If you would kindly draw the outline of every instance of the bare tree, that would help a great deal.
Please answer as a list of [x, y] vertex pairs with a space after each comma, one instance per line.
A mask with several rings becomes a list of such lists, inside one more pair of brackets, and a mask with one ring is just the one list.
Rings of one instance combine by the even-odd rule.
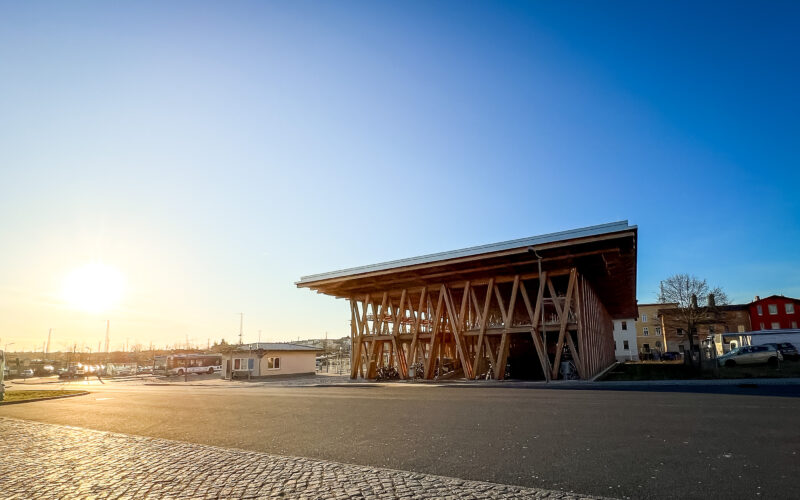
[[687, 274], [676, 274], [660, 282], [659, 303], [676, 303], [677, 314], [686, 328], [690, 349], [690, 354], [694, 352], [696, 329], [697, 325], [706, 321], [714, 313], [717, 306], [729, 304], [728, 297], [720, 287], [711, 288], [706, 280]]

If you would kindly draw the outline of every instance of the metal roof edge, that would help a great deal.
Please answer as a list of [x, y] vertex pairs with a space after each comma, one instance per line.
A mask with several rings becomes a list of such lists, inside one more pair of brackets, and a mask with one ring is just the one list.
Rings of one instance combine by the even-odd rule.
[[[323, 349], [311, 346], [301, 344], [282, 342], [254, 342], [252, 343], [242, 344], [237, 346], [237, 351], [248, 351], [250, 346], [258, 346], [253, 350], [267, 350], [265, 351], [273, 350], [277, 351], [282, 350], [287, 351], [291, 350], [302, 351], [318, 351]], [[273, 348], [267, 347], [260, 347], [263, 346], [273, 346]], [[289, 347], [287, 348], [280, 348], [282, 347]]]
[[782, 335], [791, 334], [793, 335], [800, 334], [800, 329], [793, 329], [788, 329], [764, 330], [760, 330], [741, 332], [726, 332], [721, 334], [722, 337], [739, 336], [749, 336]]
[[356, 267], [343, 269], [329, 272], [303, 276], [294, 284], [298, 286], [323, 280], [353, 276], [370, 272], [381, 271], [402, 267], [473, 256], [507, 250], [581, 238], [638, 229], [637, 225], [631, 225], [625, 220], [529, 237], [489, 244], [480, 245], [457, 250], [436, 253]]

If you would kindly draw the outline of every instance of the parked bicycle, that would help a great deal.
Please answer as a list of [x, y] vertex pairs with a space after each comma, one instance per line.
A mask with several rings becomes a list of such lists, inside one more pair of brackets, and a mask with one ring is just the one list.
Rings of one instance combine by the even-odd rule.
[[376, 377], [376, 381], [380, 381], [391, 380], [399, 379], [399, 374], [395, 367], [391, 366], [382, 366], [377, 369]]
[[422, 362], [418, 362], [411, 365], [412, 379], [419, 380], [424, 378], [424, 366]]

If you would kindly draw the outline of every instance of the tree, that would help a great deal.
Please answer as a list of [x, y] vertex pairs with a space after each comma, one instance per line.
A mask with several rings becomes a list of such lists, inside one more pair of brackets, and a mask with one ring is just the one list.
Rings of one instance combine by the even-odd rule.
[[221, 353], [223, 354], [235, 351], [238, 347], [238, 346], [227, 343], [224, 338], [218, 343], [215, 341], [210, 350], [215, 353]]
[[697, 325], [707, 321], [716, 311], [716, 307], [720, 305], [726, 305], [730, 302], [724, 291], [719, 287], [711, 288], [706, 280], [687, 274], [676, 274], [660, 282], [659, 303], [672, 303], [676, 304], [677, 315], [685, 325], [690, 347], [690, 353], [694, 352], [696, 329]]

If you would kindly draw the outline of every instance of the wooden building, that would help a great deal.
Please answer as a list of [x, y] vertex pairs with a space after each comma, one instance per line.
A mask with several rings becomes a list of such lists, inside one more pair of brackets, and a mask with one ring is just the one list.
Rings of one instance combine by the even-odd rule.
[[615, 362], [612, 319], [637, 317], [636, 296], [636, 260], [637, 228], [624, 221], [579, 229], [303, 277], [295, 285], [349, 301], [351, 322], [351, 377], [374, 378], [381, 367], [395, 367], [400, 378], [421, 377], [431, 380], [441, 374], [469, 378], [557, 379], [566, 376], [588, 379]]

